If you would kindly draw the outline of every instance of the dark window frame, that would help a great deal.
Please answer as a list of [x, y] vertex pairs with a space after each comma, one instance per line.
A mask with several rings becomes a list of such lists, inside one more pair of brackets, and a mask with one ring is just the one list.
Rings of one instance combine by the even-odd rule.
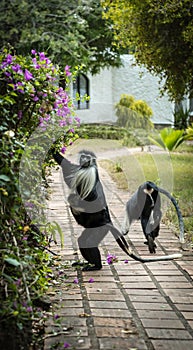
[[77, 101], [75, 101], [75, 104], [78, 110], [89, 109], [90, 107], [89, 100], [85, 100], [84, 102], [81, 101], [81, 77], [83, 77], [85, 81], [86, 85], [85, 89], [83, 86], [84, 90], [84, 95], [87, 94], [85, 95], [89, 96], [89, 81], [88, 77], [84, 74], [83, 73], [79, 75], [78, 75], [75, 82], [76, 86], [76, 91], [74, 88], [74, 82], [73, 85], [73, 91], [74, 97], [75, 97], [77, 93], [80, 97], [80, 99]]

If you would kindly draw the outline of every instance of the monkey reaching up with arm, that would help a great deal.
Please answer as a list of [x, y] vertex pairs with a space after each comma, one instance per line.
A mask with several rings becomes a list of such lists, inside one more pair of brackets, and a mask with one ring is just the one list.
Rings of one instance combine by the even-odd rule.
[[82, 150], [79, 154], [79, 164], [73, 164], [54, 149], [53, 149], [52, 153], [55, 160], [61, 167], [62, 169], [64, 180], [70, 189], [70, 193], [68, 197], [68, 200], [72, 214], [78, 224], [85, 228], [84, 229], [81, 235], [78, 239], [78, 243], [80, 251], [83, 257], [88, 263], [82, 270], [98, 270], [102, 268], [101, 257], [98, 246], [105, 236], [110, 231], [118, 242], [118, 244], [122, 244], [119, 241], [121, 234], [113, 225], [111, 220], [102, 185], [99, 178], [96, 160], [96, 156], [92, 151]]

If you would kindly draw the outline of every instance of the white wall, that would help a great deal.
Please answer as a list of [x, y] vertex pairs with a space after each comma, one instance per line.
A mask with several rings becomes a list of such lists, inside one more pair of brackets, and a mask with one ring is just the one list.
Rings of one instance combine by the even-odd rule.
[[89, 79], [90, 85], [90, 99], [89, 103], [90, 107], [88, 110], [77, 110], [77, 114], [80, 118], [82, 122], [90, 123], [95, 122], [115, 122], [116, 118], [114, 114], [113, 94], [112, 81], [112, 69], [105, 69], [100, 71], [101, 73], [93, 76], [91, 75], [86, 75]]
[[100, 74], [94, 75], [95, 76], [88, 75], [90, 82], [90, 110], [81, 110], [77, 111], [77, 115], [81, 118], [81, 122], [91, 123], [92, 122], [116, 122], [116, 117], [114, 109], [115, 104], [119, 101], [121, 94], [126, 94], [131, 95], [136, 99], [141, 99], [146, 101], [153, 111], [152, 121], [156, 124], [168, 124], [172, 123], [174, 106], [169, 100], [166, 95], [160, 98], [159, 84], [158, 83], [159, 79], [151, 74], [144, 68], [134, 65], [134, 60], [133, 55], [123, 55], [122, 58], [123, 66], [119, 68], [112, 68], [101, 70]]

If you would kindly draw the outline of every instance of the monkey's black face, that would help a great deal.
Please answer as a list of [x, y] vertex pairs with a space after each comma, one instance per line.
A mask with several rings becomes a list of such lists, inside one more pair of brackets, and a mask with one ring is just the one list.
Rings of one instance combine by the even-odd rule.
[[80, 166], [86, 168], [92, 165], [92, 159], [91, 155], [87, 154], [81, 154], [80, 157]]

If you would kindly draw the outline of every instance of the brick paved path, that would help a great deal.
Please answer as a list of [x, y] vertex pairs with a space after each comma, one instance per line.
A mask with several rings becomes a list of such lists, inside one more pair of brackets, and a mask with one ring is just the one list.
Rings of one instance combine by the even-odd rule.
[[[109, 233], [101, 245], [101, 251], [104, 265], [101, 271], [83, 272], [71, 267], [71, 263], [77, 259], [82, 259], [77, 247], [77, 238], [82, 230], [75, 222], [71, 215], [67, 204], [64, 199], [67, 195], [67, 189], [64, 184], [60, 170], [54, 172], [51, 180], [52, 193], [49, 205], [48, 215], [50, 220], [59, 222], [64, 233], [64, 248], [60, 249], [60, 242], [52, 247], [52, 251], [60, 255], [60, 259], [55, 259], [56, 271], [63, 279], [63, 284], [55, 282], [55, 288], [47, 292], [53, 303], [53, 311], [55, 319], [50, 315], [47, 324], [44, 350], [65, 348], [74, 349], [111, 350], [115, 349], [126, 350], [189, 350], [193, 349], [193, 256], [191, 251], [184, 251], [182, 259], [173, 261], [142, 264], [128, 258], [128, 263], [125, 262], [126, 257]], [[119, 228], [124, 216], [124, 207], [128, 197], [128, 193], [116, 189], [115, 185], [104, 170], [100, 169], [100, 175], [104, 188], [114, 224]], [[158, 241], [157, 255], [179, 252], [180, 248], [178, 240], [167, 227], [161, 225], [160, 237]], [[132, 227], [129, 237], [132, 243], [134, 251], [143, 256], [148, 255], [139, 223], [135, 223]], [[117, 256], [119, 261], [111, 265], [106, 264], [106, 259], [108, 252]], [[58, 335], [52, 333], [55, 329]]]

